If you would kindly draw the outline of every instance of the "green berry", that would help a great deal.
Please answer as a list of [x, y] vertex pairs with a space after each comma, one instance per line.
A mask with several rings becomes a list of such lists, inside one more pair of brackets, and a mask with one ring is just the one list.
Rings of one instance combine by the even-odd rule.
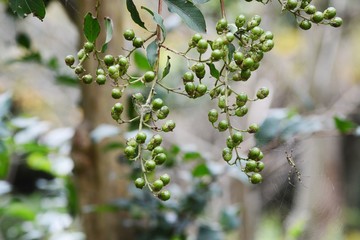
[[236, 105], [239, 107], [241, 107], [245, 105], [248, 100], [248, 97], [246, 93], [242, 92], [240, 93], [236, 96]]
[[176, 126], [175, 122], [173, 120], [169, 120], [162, 126], [162, 130], [165, 132], [168, 132], [173, 130]]
[[324, 14], [322, 12], [318, 11], [316, 12], [311, 16], [311, 20], [315, 23], [320, 23], [324, 18]]
[[96, 78], [96, 82], [100, 85], [104, 85], [106, 82], [106, 76], [101, 74], [99, 75], [97, 75]]
[[229, 124], [227, 120], [221, 120], [218, 125], [218, 129], [221, 133], [222, 132], [228, 129]]
[[219, 26], [222, 30], [226, 30], [228, 26], [228, 23], [226, 19], [224, 18], [220, 19], [217, 23], [218, 26], [219, 24]]
[[167, 159], [167, 157], [165, 153], [160, 153], [156, 155], [154, 159], [157, 166], [158, 165], [162, 165]]
[[116, 99], [120, 99], [122, 95], [122, 93], [121, 89], [117, 88], [113, 88], [112, 91], [111, 96], [112, 94], [112, 98]]
[[298, 1], [296, 0], [287, 0], [286, 4], [286, 8], [290, 10], [294, 10], [297, 6], [298, 5]]
[[313, 5], [307, 5], [304, 10], [307, 14], [314, 14], [316, 11], [317, 10], [315, 6]]
[[239, 132], [234, 132], [232, 136], [231, 137], [233, 141], [236, 145], [240, 144], [243, 140], [243, 135]]
[[220, 60], [224, 56], [224, 52], [222, 50], [216, 49], [211, 53], [211, 57], [212, 61], [214, 61], [215, 62]]
[[197, 44], [197, 51], [201, 54], [205, 53], [208, 47], [208, 43], [205, 39], [201, 39]]
[[113, 107], [115, 112], [121, 114], [123, 112], [124, 108], [122, 103], [115, 103], [115, 105]]
[[193, 96], [195, 92], [195, 88], [196, 88], [194, 83], [192, 82], [188, 82], [187, 84], [186, 82], [185, 89], [185, 90], [189, 96]]
[[269, 94], [269, 89], [267, 87], [263, 87], [258, 90], [256, 95], [258, 99], [262, 99], [266, 98]]
[[84, 45], [84, 49], [86, 53], [89, 53], [93, 51], [94, 49], [94, 44], [90, 42], [86, 42]]
[[[152, 152], [152, 156], [155, 156], [161, 153], [165, 153], [165, 149], [163, 147], [159, 146], [157, 147], [155, 147]], [[166, 158], [166, 155], [165, 156]]]
[[220, 109], [224, 109], [226, 106], [226, 97], [224, 96], [220, 96], [218, 100], [218, 106]]
[[324, 12], [324, 18], [329, 20], [335, 17], [336, 15], [336, 9], [334, 7], [331, 7], [327, 8]]
[[157, 146], [161, 144], [162, 143], [162, 139], [161, 135], [157, 134], [153, 136], [152, 139], [155, 145], [157, 145]]
[[233, 149], [234, 147], [234, 143], [230, 135], [226, 140], [226, 144], [228, 148]]
[[262, 45], [262, 51], [267, 52], [271, 50], [274, 46], [274, 41], [270, 39], [268, 40], [266, 40]]
[[265, 168], [265, 164], [263, 162], [259, 161], [257, 162], [257, 166], [255, 170], [256, 172], [260, 172]]
[[168, 174], [164, 174], [160, 176], [160, 180], [163, 182], [164, 186], [168, 185], [169, 184], [171, 179], [169, 175]]
[[206, 93], [207, 89], [207, 86], [203, 84], [199, 84], [196, 88], [196, 92], [197, 96], [202, 96]]
[[262, 182], [262, 178], [261, 174], [257, 173], [254, 173], [250, 178], [251, 183], [253, 184], [257, 184]]
[[189, 72], [187, 72], [183, 75], [183, 79], [184, 83], [189, 82], [193, 82], [194, 80], [194, 76], [193, 72], [187, 71]]
[[245, 116], [248, 112], [248, 107], [244, 106], [240, 107], [235, 110], [235, 115], [239, 117], [241, 117]]
[[157, 98], [153, 100], [152, 103], [152, 109], [155, 110], [155, 111], [160, 109], [164, 104], [163, 100], [161, 98]]
[[92, 75], [88, 74], [87, 74], [83, 76], [82, 79], [83, 83], [88, 84], [92, 83], [93, 79]]
[[247, 172], [251, 172], [255, 171], [255, 170], [257, 166], [257, 162], [253, 160], [248, 160], [246, 163], [245, 169]]
[[123, 35], [126, 40], [130, 41], [134, 39], [135, 35], [134, 31], [132, 30], [134, 29], [128, 29], [124, 31]]
[[260, 153], [261, 152], [259, 148], [255, 147], [254, 147], [250, 149], [248, 153], [248, 158], [254, 160], [256, 160], [258, 157]]
[[245, 69], [241, 71], [240, 75], [240, 79], [243, 81], [247, 81], [251, 76], [251, 70], [249, 69]]
[[144, 76], [144, 81], [148, 83], [153, 81], [155, 77], [155, 73], [153, 71], [149, 71], [145, 73]]
[[244, 69], [250, 69], [254, 64], [254, 60], [250, 57], [248, 57], [244, 59], [241, 65], [241, 68]]
[[85, 71], [85, 69], [81, 66], [77, 66], [74, 71], [76, 75], [77, 74], [78, 75], [84, 73]]
[[197, 33], [193, 35], [192, 40], [193, 43], [196, 44], [202, 39], [202, 35], [198, 33]]
[[243, 53], [241, 52], [235, 52], [233, 56], [233, 58], [236, 64], [239, 66], [241, 65], [244, 59], [245, 58]]
[[127, 158], [132, 159], [136, 157], [136, 149], [132, 146], [127, 146], [124, 150], [124, 152]]
[[147, 135], [143, 132], [138, 132], [135, 137], [136, 142], [140, 144], [144, 143], [146, 141]]
[[135, 48], [139, 48], [142, 47], [144, 42], [142, 38], [138, 37], [135, 37], [133, 40], [133, 45]]
[[231, 149], [227, 147], [223, 149], [222, 154], [223, 159], [227, 162], [231, 160], [232, 158], [232, 149]]
[[146, 161], [144, 165], [146, 170], [146, 171], [150, 172], [154, 170], [156, 166], [156, 164], [154, 160], [150, 160]]
[[134, 95], [132, 96], [135, 100], [139, 102], [143, 102], [145, 100], [143, 94], [141, 93], [134, 93], [136, 94], [132, 94]]
[[251, 124], [248, 129], [248, 132], [251, 133], [255, 133], [259, 130], [259, 126], [258, 125], [254, 123], [255, 124]]
[[302, 20], [299, 25], [301, 29], [305, 30], [309, 30], [310, 29], [312, 25], [310, 21], [306, 20]]
[[218, 113], [216, 109], [211, 109], [208, 113], [208, 119], [211, 123], [215, 123], [218, 119]]
[[120, 67], [125, 68], [128, 66], [129, 62], [129, 61], [126, 57], [122, 56], [119, 56], [118, 59], [118, 65], [119, 63]]
[[246, 21], [246, 17], [243, 15], [239, 15], [236, 17], [235, 24], [237, 27], [238, 28], [239, 28], [243, 27]]
[[152, 185], [152, 190], [156, 192], [157, 192], [161, 190], [163, 188], [164, 184], [161, 180], [155, 180]]
[[85, 51], [86, 50], [83, 49], [79, 50], [79, 52], [77, 54], [78, 59], [81, 60], [86, 56]]
[[67, 66], [72, 66], [74, 64], [75, 60], [74, 56], [73, 55], [69, 55], [65, 57], [65, 62]]
[[163, 201], [166, 201], [170, 199], [171, 195], [169, 191], [168, 190], [164, 190], [162, 191], [158, 194], [158, 198]]
[[104, 69], [100, 68], [99, 67], [96, 71], [96, 75], [105, 75], [105, 73]]
[[226, 35], [226, 38], [229, 43], [231, 43], [235, 38], [234, 34], [230, 32], [229, 31]]
[[136, 188], [142, 189], [145, 185], [145, 180], [142, 178], [138, 178], [134, 181]]
[[343, 22], [342, 18], [338, 17], [333, 18], [330, 22], [330, 25], [334, 27], [340, 27], [343, 23]]
[[103, 60], [104, 60], [105, 65], [107, 66], [111, 66], [115, 63], [115, 59], [114, 56], [110, 55], [106, 55]]
[[262, 18], [261, 20], [261, 16], [258, 15], [254, 15], [251, 20], [256, 22], [258, 27], [258, 25], [260, 25]]

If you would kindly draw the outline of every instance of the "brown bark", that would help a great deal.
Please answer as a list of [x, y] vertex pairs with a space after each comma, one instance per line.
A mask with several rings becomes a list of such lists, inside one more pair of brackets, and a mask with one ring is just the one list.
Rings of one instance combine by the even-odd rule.
[[[124, 226], [125, 216], [115, 212], [87, 212], [85, 207], [89, 205], [104, 204], [108, 203], [122, 197], [126, 197], [126, 193], [128, 182], [126, 176], [129, 167], [121, 165], [116, 161], [116, 156], [120, 153], [110, 152], [104, 152], [103, 149], [105, 142], [98, 144], [93, 142], [90, 137], [90, 132], [99, 125], [108, 123], [114, 124], [110, 114], [111, 108], [115, 102], [111, 97], [111, 86], [107, 82], [107, 86], [99, 86], [95, 83], [90, 85], [81, 85], [81, 91], [82, 95], [81, 106], [83, 110], [83, 121], [77, 129], [73, 141], [73, 145], [72, 156], [75, 162], [74, 179], [77, 190], [81, 212], [81, 219], [83, 228], [88, 240], [98, 240], [133, 239], [131, 235], [131, 230]], [[122, 1], [100, 1], [99, 16], [98, 18], [102, 27], [102, 35], [98, 40], [98, 49], [100, 48], [104, 38], [104, 16], [110, 17], [114, 23], [114, 30], [113, 39], [108, 48], [108, 53], [120, 54], [122, 45], [121, 12], [123, 8]], [[78, 23], [80, 35], [82, 35], [83, 18], [87, 12], [91, 12], [95, 15], [96, 0], [89, 0], [85, 1], [79, 1]], [[86, 63], [85, 67], [89, 72], [94, 73], [97, 67], [97, 63], [91, 57]], [[82, 43], [85, 41], [82, 36]]]

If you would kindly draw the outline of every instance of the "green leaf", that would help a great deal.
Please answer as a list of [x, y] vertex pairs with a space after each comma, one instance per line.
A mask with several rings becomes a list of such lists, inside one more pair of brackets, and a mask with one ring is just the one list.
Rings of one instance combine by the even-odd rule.
[[84, 21], [84, 27], [83, 31], [86, 38], [89, 42], [94, 43], [99, 35], [100, 31], [100, 25], [97, 19], [98, 18], [93, 17], [91, 13], [90, 12], [85, 16]]
[[198, 159], [202, 157], [200, 153], [198, 152], [186, 152], [183, 157], [183, 158], [185, 161], [189, 161]]
[[232, 230], [234, 230], [238, 228], [240, 224], [239, 211], [238, 209], [230, 206], [231, 207], [226, 207], [226, 208], [222, 210], [220, 217], [220, 221], [219, 221], [224, 231], [228, 232]]
[[167, 56], [167, 60], [165, 68], [162, 74], [162, 79], [163, 79], [167, 76], [170, 71], [171, 66], [170, 61], [171, 57], [170, 59], [170, 56]]
[[192, 173], [193, 177], [202, 177], [207, 175], [211, 175], [211, 173], [209, 169], [206, 164], [203, 163], [198, 165], [193, 169]]
[[146, 56], [141, 52], [139, 51], [135, 51], [133, 55], [134, 59], [134, 62], [137, 68], [141, 70], [147, 71], [151, 70], [151, 68], [148, 61], [147, 60]]
[[166, 29], [163, 22], [163, 18], [158, 13], [154, 12], [147, 8], [143, 6], [141, 8], [145, 10], [150, 13], [153, 17], [154, 21], [159, 25], [162, 31], [163, 35], [163, 40], [165, 40], [166, 36]]
[[78, 86], [79, 84], [79, 80], [73, 76], [65, 75], [57, 75], [56, 78], [57, 83], [69, 86]]
[[132, 0], [126, 0], [127, 9], [131, 15], [132, 20], [141, 27], [145, 29], [148, 29], [145, 26], [144, 22], [141, 19], [138, 11], [135, 4], [134, 4]]
[[153, 69], [158, 57], [157, 52], [158, 47], [158, 43], [156, 39], [148, 45], [146, 49], [147, 55], [147, 59], [152, 69]]
[[171, 154], [176, 155], [180, 153], [181, 149], [178, 145], [172, 145], [169, 151], [170, 151]]
[[1, 140], [0, 143], [0, 179], [2, 179], [6, 178], [9, 169], [10, 161], [10, 156], [6, 146]]
[[236, 50], [234, 45], [231, 43], [230, 43], [226, 46], [228, 46], [228, 58], [230, 63], [233, 57], [233, 55], [235, 51]]
[[211, 0], [193, 0], [191, 1], [195, 4], [203, 4]]
[[340, 131], [342, 133], [348, 133], [355, 129], [356, 128], [356, 124], [353, 122], [344, 118], [339, 117], [335, 116], [334, 119], [335, 125], [338, 131]]
[[16, 35], [16, 42], [18, 45], [23, 47], [27, 49], [30, 49], [31, 45], [31, 40], [27, 33], [21, 32]]
[[212, 76], [217, 79], [221, 78], [220, 77], [220, 72], [218, 71], [213, 63], [207, 63], [208, 67], [209, 67], [211, 76]]
[[31, 207], [26, 205], [22, 203], [11, 203], [6, 209], [4, 214], [7, 216], [17, 218], [24, 220], [30, 221], [35, 220], [36, 214], [36, 213]]
[[103, 147], [103, 151], [106, 152], [118, 149], [123, 149], [125, 148], [125, 144], [124, 144], [120, 142], [111, 142], [107, 144]]
[[44, 155], [36, 152], [31, 154], [27, 157], [27, 164], [31, 169], [43, 171], [48, 173], [52, 173], [51, 168], [51, 164], [48, 158]]
[[102, 47], [101, 51], [104, 52], [107, 50], [108, 43], [111, 41], [113, 34], [113, 24], [112, 19], [111, 19], [107, 17], [105, 17], [106, 36], [106, 38], [105, 42]]
[[185, 23], [192, 29], [197, 32], [206, 32], [206, 25], [204, 17], [200, 10], [192, 3], [190, 1], [182, 0], [165, 0], [166, 3], [170, 12], [178, 14]]
[[46, 12], [45, 7], [44, 0], [9, 0], [9, 5], [13, 12], [17, 14], [18, 16], [23, 18], [27, 16], [28, 14], [32, 13], [33, 15], [41, 20], [43, 20], [45, 16]]

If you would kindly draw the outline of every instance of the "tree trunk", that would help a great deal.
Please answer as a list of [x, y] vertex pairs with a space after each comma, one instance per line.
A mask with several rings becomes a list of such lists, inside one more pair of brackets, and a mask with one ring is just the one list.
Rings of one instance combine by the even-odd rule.
[[[73, 141], [72, 156], [75, 162], [74, 179], [77, 190], [81, 212], [81, 218], [83, 229], [86, 235], [86, 240], [98, 240], [133, 239], [131, 232], [124, 224], [126, 216], [115, 212], [98, 212], [86, 211], [85, 207], [90, 205], [105, 204], [122, 197], [126, 197], [128, 181], [126, 176], [129, 170], [127, 166], [122, 165], [116, 160], [119, 153], [114, 151], [108, 152], [104, 152], [103, 148], [106, 144], [104, 141], [99, 144], [92, 141], [90, 137], [90, 132], [101, 124], [115, 124], [110, 115], [111, 108], [115, 102], [111, 97], [111, 88], [109, 83], [107, 86], [99, 86], [95, 83], [88, 85], [81, 85], [81, 91], [82, 95], [81, 106], [83, 110], [83, 121], [77, 129]], [[120, 54], [122, 45], [121, 12], [123, 8], [122, 1], [100, 1], [99, 15], [98, 19], [102, 28], [101, 35], [98, 40], [98, 49], [100, 48], [104, 38], [104, 16], [110, 17], [114, 23], [114, 30], [113, 39], [108, 48], [108, 52], [114, 54]], [[97, 0], [88, 0], [86, 1], [79, 1], [78, 24], [80, 35], [83, 36], [83, 18], [88, 11], [93, 12], [93, 16]], [[97, 64], [91, 56], [84, 66], [87, 71], [93, 74], [97, 68]], [[81, 36], [81, 45], [85, 40]]]

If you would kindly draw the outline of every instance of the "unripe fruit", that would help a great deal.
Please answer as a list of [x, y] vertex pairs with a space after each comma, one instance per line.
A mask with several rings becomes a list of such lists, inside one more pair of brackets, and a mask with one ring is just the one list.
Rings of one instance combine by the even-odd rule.
[[257, 162], [257, 166], [255, 170], [256, 172], [260, 172], [265, 168], [265, 164], [263, 162], [259, 161]]
[[164, 104], [163, 100], [161, 98], [157, 98], [153, 100], [152, 103], [152, 109], [155, 110], [155, 111], [160, 109]]
[[259, 148], [255, 147], [254, 147], [250, 149], [248, 153], [248, 158], [254, 160], [256, 160], [258, 157], [260, 153], [261, 152]]
[[320, 23], [324, 18], [324, 16], [322, 12], [318, 11], [316, 12], [312, 15], [311, 20], [316, 23]]
[[130, 146], [136, 148], [138, 147], [138, 144], [134, 138], [130, 138], [126, 143], [127, 146]]
[[245, 58], [242, 63], [241, 66], [242, 69], [250, 69], [254, 64], [254, 60], [250, 57], [246, 58]]
[[251, 76], [251, 70], [249, 69], [244, 69], [246, 70], [242, 70], [240, 74], [240, 77], [242, 81], [247, 81]]
[[224, 148], [222, 152], [222, 156], [224, 160], [228, 162], [229, 161], [232, 159], [232, 149], [228, 148]]
[[243, 27], [246, 21], [246, 17], [243, 15], [239, 15], [236, 17], [235, 24], [237, 27], [238, 28], [239, 28]]
[[262, 178], [261, 174], [257, 173], [254, 173], [250, 178], [251, 183], [253, 184], [257, 184], [262, 182]]
[[335, 17], [336, 15], [336, 9], [334, 7], [331, 7], [327, 8], [324, 12], [324, 18], [329, 20]]
[[236, 105], [239, 107], [241, 107], [245, 105], [248, 99], [248, 97], [246, 93], [242, 92], [240, 93], [236, 96]]
[[193, 72], [187, 71], [189, 72], [187, 72], [183, 75], [183, 79], [184, 83], [189, 82], [193, 82], [194, 80], [194, 76]]
[[193, 43], [196, 44], [200, 41], [199, 40], [203, 39], [202, 38], [201, 34], [197, 33], [193, 35], [192, 40]]
[[162, 191], [158, 194], [158, 198], [163, 201], [166, 201], [170, 199], [171, 195], [169, 191], [168, 190], [164, 190]]
[[135, 48], [139, 48], [142, 47], [144, 42], [143, 43], [143, 39], [139, 37], [135, 37], [133, 40], [133, 45]]
[[164, 132], [168, 132], [173, 130], [176, 126], [175, 122], [173, 120], [169, 120], [163, 125], [162, 129]]
[[317, 10], [315, 6], [313, 5], [309, 5], [304, 8], [306, 9], [304, 9], [307, 14], [314, 14], [316, 11]]
[[156, 155], [154, 159], [157, 166], [158, 165], [162, 165], [167, 159], [167, 157], [165, 153], [160, 153]]
[[287, 0], [286, 7], [286, 8], [290, 10], [294, 10], [297, 6], [298, 5], [298, 1], [296, 0]]
[[126, 40], [130, 41], [134, 39], [135, 35], [134, 31], [132, 30], [134, 29], [128, 29], [124, 31], [123, 35]]
[[163, 182], [164, 186], [165, 186], [170, 183], [171, 178], [170, 177], [168, 174], [164, 174], [160, 176], [160, 180]]
[[143, 94], [141, 93], [135, 93], [134, 95], [133, 93], [133, 97], [136, 101], [140, 102], [143, 102], [145, 100]]
[[149, 71], [145, 73], [144, 76], [144, 81], [148, 83], [153, 81], [155, 77], [155, 73], [153, 71]]
[[89, 53], [93, 51], [94, 49], [94, 44], [90, 42], [86, 42], [84, 45], [84, 49], [86, 53]]
[[154, 144], [158, 146], [159, 145], [162, 143], [162, 139], [161, 135], [157, 134], [153, 136], [152, 139]]
[[83, 83], [88, 84], [92, 83], [93, 79], [92, 75], [88, 74], [87, 74], [83, 76], [82, 79]]
[[334, 27], [340, 27], [343, 23], [343, 22], [342, 18], [338, 17], [333, 18], [330, 22], [330, 25]]
[[248, 112], [248, 108], [245, 106], [244, 106], [237, 108], [235, 111], [235, 115], [239, 117], [241, 117], [245, 116]]
[[[157, 148], [156, 146], [152, 152], [152, 156], [155, 156], [161, 153], [164, 153], [165, 151], [165, 149], [163, 147], [159, 146]], [[166, 155], [165, 156], [166, 158]]]
[[161, 180], [155, 180], [152, 185], [152, 190], [156, 192], [157, 192], [161, 190], [163, 188], [164, 184]]
[[258, 90], [256, 95], [258, 99], [262, 99], [266, 98], [269, 94], [269, 89], [267, 87], [263, 87]]
[[226, 35], [226, 38], [229, 43], [231, 43], [235, 38], [234, 34], [230, 32], [229, 31]]
[[226, 142], [226, 146], [231, 149], [235, 148], [233, 147], [235, 146], [233, 141], [232, 140], [231, 136], [229, 136], [228, 138], [227, 136]]
[[229, 124], [227, 120], [221, 120], [218, 125], [218, 129], [221, 133], [222, 132], [228, 129]]
[[245, 170], [249, 172], [251, 172], [255, 171], [255, 170], [257, 166], [257, 162], [253, 160], [248, 160], [246, 163]]
[[147, 135], [143, 132], [138, 132], [135, 137], [136, 142], [140, 144], [144, 143], [146, 141]]
[[113, 107], [115, 112], [119, 114], [121, 114], [123, 112], [124, 108], [122, 103], [115, 103], [115, 105]]
[[208, 47], [208, 43], [205, 39], [201, 39], [197, 44], [197, 51], [202, 54], [203, 53], [205, 53]]
[[74, 71], [76, 75], [77, 73], [78, 75], [83, 73], [84, 71], [85, 73], [85, 69], [81, 66], [77, 66]]
[[112, 98], [116, 99], [120, 99], [122, 95], [122, 93], [121, 89], [117, 88], [113, 88], [112, 91], [111, 96], [112, 94]]
[[207, 89], [207, 86], [203, 84], [199, 84], [196, 88], [196, 92], [197, 96], [202, 96], [206, 93]]
[[145, 185], [145, 180], [142, 178], [138, 178], [134, 181], [136, 188], [142, 189]]
[[211, 57], [212, 61], [213, 61], [215, 62], [220, 60], [223, 56], [224, 55], [222, 50], [216, 49], [211, 53]]
[[132, 146], [127, 146], [124, 150], [124, 152], [127, 158], [132, 159], [135, 157], [136, 157], [136, 149]]
[[224, 96], [220, 96], [218, 100], [218, 106], [220, 109], [224, 109], [226, 106], [226, 97]]
[[96, 82], [100, 85], [104, 85], [106, 82], [106, 76], [101, 74], [100, 74], [96, 76]]
[[274, 46], [274, 41], [269, 39], [270, 40], [266, 40], [262, 45], [262, 48], [261, 49], [265, 52], [267, 52], [271, 50]]
[[119, 56], [118, 61], [118, 63], [122, 69], [126, 67], [127, 67], [128, 63], [129, 65], [129, 61], [126, 57], [122, 56]]
[[243, 141], [243, 135], [239, 132], [234, 132], [232, 136], [231, 137], [234, 143], [237, 145]]
[[216, 109], [211, 109], [208, 113], [208, 119], [211, 123], [215, 123], [218, 119], [218, 113]]
[[188, 82], [187, 84], [186, 82], [185, 89], [185, 90], [189, 96], [193, 96], [195, 92], [195, 88], [196, 88], [194, 83], [192, 82]]
[[154, 160], [149, 160], [147, 161], [146, 161], [144, 165], [146, 170], [147, 171], [149, 171], [150, 172], [154, 170], [156, 166], [156, 164]]
[[255, 133], [259, 130], [259, 126], [256, 124], [251, 124], [248, 129], [248, 133]]
[[65, 62], [67, 66], [72, 66], [74, 64], [75, 60], [74, 56], [73, 55], [69, 55], [65, 57]]
[[105, 65], [108, 66], [112, 66], [114, 64], [115, 60], [114, 56], [110, 55], [106, 55], [103, 60], [104, 60]]
[[254, 15], [251, 20], [256, 22], [258, 27], [258, 25], [260, 25], [262, 18], [261, 20], [261, 16], [258, 15]]
[[82, 49], [78, 51], [77, 56], [79, 60], [82, 60], [85, 56], [85, 51], [86, 50]]
[[243, 53], [241, 52], [235, 52], [233, 56], [233, 58], [235, 62], [238, 66], [240, 66], [244, 59], [245, 58]]
[[224, 18], [220, 19], [217, 23], [218, 26], [219, 24], [219, 26], [222, 30], [226, 30], [228, 25], [228, 23], [226, 19]]
[[310, 29], [312, 25], [310, 21], [306, 20], [302, 20], [304, 21], [301, 21], [299, 25], [301, 29], [305, 30], [309, 30]]

